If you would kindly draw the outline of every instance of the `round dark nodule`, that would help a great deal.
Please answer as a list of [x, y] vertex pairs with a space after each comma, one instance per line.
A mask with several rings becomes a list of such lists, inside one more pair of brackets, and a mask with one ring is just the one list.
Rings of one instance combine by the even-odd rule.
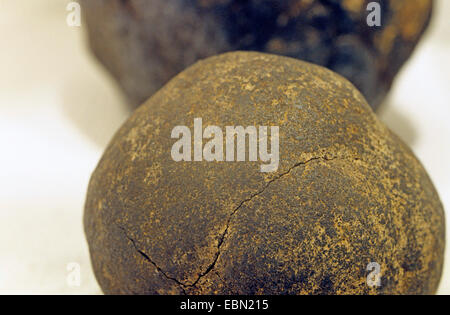
[[[347, 80], [324, 68], [289, 58], [257, 53], [239, 52], [213, 57], [197, 63], [175, 77], [135, 112], [115, 135], [91, 178], [85, 209], [84, 224], [95, 274], [104, 292], [111, 294], [433, 294], [437, 289], [442, 271], [445, 236], [444, 212], [438, 196], [426, 172], [408, 147], [379, 121], [361, 94]], [[194, 118], [202, 117], [203, 126], [279, 126], [280, 162], [278, 170], [272, 173], [260, 173], [260, 162], [174, 162], [171, 157], [171, 149], [176, 139], [170, 138], [174, 126], [188, 126], [192, 131]], [[381, 287], [372, 287], [367, 284], [367, 267], [373, 261], [381, 266]]]
[[324, 66], [346, 77], [361, 91], [375, 110], [382, 102], [400, 68], [409, 57], [428, 24], [431, 13], [432, 0], [380, 0], [382, 26], [369, 27], [367, 21], [369, 0], [336, 1], [330, 0], [288, 0], [284, 1], [272, 0], [155, 0], [151, 1], [141, 0], [83, 0], [83, 7], [88, 29], [91, 47], [99, 59], [120, 83], [134, 106], [140, 105], [170, 79], [195, 61], [224, 52], [238, 50], [257, 51], [293, 57]]

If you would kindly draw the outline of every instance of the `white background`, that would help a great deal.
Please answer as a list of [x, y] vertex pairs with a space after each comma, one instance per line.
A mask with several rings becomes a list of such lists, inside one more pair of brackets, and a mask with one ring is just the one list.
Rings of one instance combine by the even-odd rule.
[[[38, 294], [97, 294], [101, 293], [92, 273], [81, 221], [85, 194], [89, 178], [110, 138], [128, 115], [124, 100], [116, 85], [101, 66], [93, 59], [86, 48], [83, 28], [71, 28], [66, 25], [66, 0], [0, 0], [0, 38], [2, 42], [0, 50], [0, 294], [21, 293]], [[398, 77], [391, 94], [380, 114], [381, 118], [411, 146], [428, 171], [437, 188], [450, 218], [450, 84], [450, 0], [439, 0], [436, 5], [432, 25], [415, 53]], [[81, 285], [73, 287], [67, 284], [67, 264], [77, 262], [81, 268]], [[439, 293], [450, 293], [450, 258], [447, 250], [446, 268]]]

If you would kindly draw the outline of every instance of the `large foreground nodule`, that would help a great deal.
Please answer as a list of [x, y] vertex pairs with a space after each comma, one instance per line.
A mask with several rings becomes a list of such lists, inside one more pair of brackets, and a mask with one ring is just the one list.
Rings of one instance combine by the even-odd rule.
[[[410, 150], [378, 120], [362, 96], [348, 81], [326, 69], [293, 59], [263, 54], [238, 52], [213, 57], [197, 63], [178, 75], [135, 112], [114, 137], [91, 178], [86, 202], [84, 224], [95, 274], [105, 293], [140, 294], [429, 294], [436, 292], [442, 271], [445, 232], [443, 208], [427, 174]], [[260, 172], [261, 161], [221, 162], [175, 162], [170, 155], [175, 140], [171, 136], [174, 126], [186, 126], [192, 131], [195, 118], [202, 118], [203, 126], [279, 126], [279, 168], [274, 172]], [[380, 265], [380, 287], [368, 278], [368, 266]]]

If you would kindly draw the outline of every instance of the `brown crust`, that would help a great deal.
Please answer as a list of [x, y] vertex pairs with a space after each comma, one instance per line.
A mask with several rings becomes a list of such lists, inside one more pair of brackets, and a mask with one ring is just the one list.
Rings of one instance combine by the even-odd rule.
[[[442, 270], [445, 228], [443, 208], [428, 175], [409, 149], [378, 120], [362, 96], [348, 81], [324, 68], [289, 58], [265, 54], [237, 52], [213, 57], [197, 63], [177, 76], [134, 113], [114, 137], [91, 178], [86, 203], [84, 223], [95, 273], [104, 293], [177, 294], [429, 294], [436, 292]], [[276, 173], [260, 173], [260, 162], [174, 162], [169, 154], [174, 140], [170, 138], [172, 128], [178, 125], [192, 126], [195, 117], [202, 117], [204, 125], [280, 126], [280, 166]], [[382, 266], [382, 287], [373, 289], [366, 285], [366, 265], [375, 261]]]

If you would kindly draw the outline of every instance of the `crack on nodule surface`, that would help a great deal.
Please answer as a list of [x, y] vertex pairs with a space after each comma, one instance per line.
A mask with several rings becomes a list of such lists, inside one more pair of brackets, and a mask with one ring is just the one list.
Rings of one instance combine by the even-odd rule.
[[136, 246], [136, 241], [128, 235], [124, 227], [119, 226], [119, 230], [120, 229], [124, 232], [125, 236], [132, 244], [135, 249], [144, 259], [152, 264], [157, 270], [160, 273], [166, 278], [175, 282], [179, 285], [182, 290], [185, 295], [186, 293], [184, 288], [185, 284], [182, 283], [175, 278], [169, 276], [151, 259], [146, 253], [139, 249], [137, 245]]
[[[185, 295], [186, 293], [186, 288], [195, 288], [199, 281], [211, 271], [213, 270], [221, 254], [221, 248], [224, 243], [229, 230], [231, 221], [233, 217], [243, 205], [249, 202], [256, 197], [262, 194], [270, 185], [291, 173], [291, 171], [300, 166], [305, 165], [311, 162], [319, 160], [330, 161], [340, 158], [336, 156], [332, 157], [325, 156], [314, 157], [302, 162], [297, 163], [286, 171], [275, 177], [266, 183], [264, 187], [239, 203], [230, 214], [227, 219], [224, 232], [220, 236], [217, 247], [217, 251], [211, 264], [202, 272], [197, 276], [196, 280], [191, 283], [185, 283], [173, 277], [171, 277], [150, 258], [150, 256], [140, 249], [138, 247], [135, 240], [131, 238], [123, 227], [119, 227], [124, 233], [126, 237], [133, 245], [135, 249], [145, 260], [149, 262], [166, 278], [175, 282], [182, 290]], [[353, 157], [353, 159], [361, 160], [361, 159]]]

